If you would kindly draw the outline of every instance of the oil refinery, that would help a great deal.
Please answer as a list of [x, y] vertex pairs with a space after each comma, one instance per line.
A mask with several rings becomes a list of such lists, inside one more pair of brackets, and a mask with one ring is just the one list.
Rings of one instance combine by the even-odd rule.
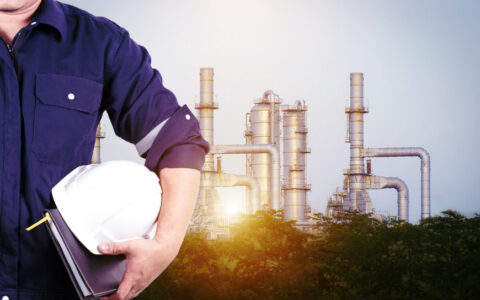
[[[307, 156], [311, 151], [307, 143], [308, 128], [306, 119], [308, 110], [305, 100], [297, 100], [292, 104], [284, 104], [282, 98], [271, 90], [266, 90], [260, 98], [254, 100], [250, 111], [245, 112], [245, 144], [223, 144], [216, 141], [214, 125], [215, 112], [220, 106], [214, 99], [214, 68], [200, 68], [200, 100], [195, 106], [202, 135], [211, 147], [211, 151], [207, 154], [201, 176], [200, 191], [190, 226], [191, 231], [203, 230], [209, 233], [211, 238], [228, 233], [228, 227], [232, 220], [226, 214], [216, 188], [241, 186], [246, 188], [244, 211], [250, 215], [261, 209], [283, 209], [285, 221], [294, 220], [298, 229], [306, 230], [314, 224], [307, 198], [312, 185], [307, 182]], [[364, 103], [364, 73], [350, 73], [350, 99], [345, 111], [347, 118], [347, 133], [345, 141], [350, 145], [349, 168], [343, 172], [344, 177], [343, 186], [335, 191], [328, 200], [326, 215], [331, 216], [343, 210], [357, 210], [362, 213], [375, 213], [368, 191], [372, 189], [397, 189], [397, 214], [393, 217], [409, 222], [409, 193], [407, 185], [401, 178], [372, 175], [372, 158], [414, 156], [420, 158], [421, 186], [421, 219], [430, 217], [430, 158], [428, 152], [420, 147], [405, 147], [367, 148], [364, 144], [364, 115], [370, 111]], [[245, 155], [245, 171], [240, 174], [232, 174], [222, 171], [222, 159], [231, 159], [232, 155]], [[105, 137], [99, 125], [92, 162], [100, 163], [100, 139]], [[376, 214], [381, 218], [389, 217]]]
[[[311, 186], [306, 183], [306, 154], [310, 152], [307, 146], [307, 132], [305, 118], [307, 107], [304, 101], [298, 101], [293, 105], [283, 105], [280, 97], [271, 90], [264, 92], [261, 98], [254, 100], [254, 104], [250, 111], [246, 113], [245, 144], [237, 144], [229, 145], [214, 142], [214, 111], [219, 108], [219, 104], [214, 102], [214, 73], [213, 68], [201, 68], [200, 73], [200, 102], [195, 105], [202, 135], [211, 146], [211, 150], [207, 155], [203, 169], [199, 196], [191, 226], [191, 230], [201, 229], [211, 233], [213, 237], [224, 232], [228, 222], [224, 216], [218, 195], [215, 188], [220, 187], [245, 186], [247, 190], [245, 211], [250, 214], [262, 209], [270, 208], [275, 209], [284, 209], [285, 220], [296, 220], [299, 226], [308, 226], [307, 193]], [[245, 174], [230, 174], [222, 172], [221, 163], [222, 158], [227, 154], [238, 155], [246, 155]], [[281, 174], [281, 152], [283, 148], [283, 178]], [[281, 134], [282, 118], [284, 136], [282, 141]]]

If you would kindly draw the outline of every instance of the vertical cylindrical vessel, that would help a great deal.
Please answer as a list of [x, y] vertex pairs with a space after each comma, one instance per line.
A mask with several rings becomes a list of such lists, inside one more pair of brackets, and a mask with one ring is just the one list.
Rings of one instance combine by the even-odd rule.
[[[203, 137], [210, 145], [214, 145], [214, 110], [218, 109], [218, 105], [214, 101], [214, 72], [213, 68], [200, 68], [200, 103], [196, 103], [195, 107], [198, 111], [198, 117], [201, 133]], [[202, 215], [215, 216], [215, 197], [211, 196], [214, 194], [213, 187], [213, 183], [212, 172], [215, 172], [214, 155], [210, 153], [206, 155], [204, 166], [203, 165], [202, 174], [199, 195], [194, 215]], [[199, 221], [204, 223], [204, 220]]]
[[283, 109], [283, 183], [282, 188], [284, 196], [284, 215], [286, 220], [305, 221], [307, 218], [306, 209], [307, 202], [306, 195], [311, 186], [306, 183], [306, 154], [310, 152], [307, 146], [306, 136], [308, 131], [306, 127], [305, 115], [307, 110], [307, 107], [304, 102], [298, 101], [292, 106], [288, 106]]
[[[201, 133], [203, 137], [210, 145], [214, 145], [214, 110], [218, 109], [218, 105], [214, 101], [214, 84], [213, 80], [214, 74], [213, 68], [200, 68], [200, 103], [197, 103], [195, 106], [199, 113], [198, 112]], [[214, 159], [212, 154], [207, 154], [203, 170], [213, 171], [214, 167]]]
[[368, 112], [365, 106], [364, 108], [363, 87], [363, 82], [364, 78], [363, 73], [350, 73], [350, 106], [346, 108], [346, 113], [349, 114], [349, 132], [350, 154], [350, 166], [349, 193], [348, 198], [345, 204], [346, 209], [358, 210], [363, 213], [367, 212], [367, 199], [364, 184], [364, 178], [365, 174], [364, 161], [361, 152], [364, 146], [364, 126], [363, 115]]
[[[273, 91], [266, 91], [261, 99], [255, 100], [255, 104], [252, 108], [250, 112], [251, 140], [251, 144], [272, 144], [280, 152], [280, 106], [281, 100]], [[270, 199], [270, 177], [273, 175], [269, 173], [271, 169], [268, 154], [260, 153], [251, 154], [251, 161], [249, 166], [251, 173], [259, 182], [261, 191], [260, 207], [269, 207], [275, 209], [279, 209], [279, 203], [272, 203], [272, 199]]]
[[92, 163], [97, 164], [101, 162], [100, 149], [100, 141], [105, 137], [103, 132], [101, 131], [101, 127], [100, 122], [97, 127], [96, 133], [96, 137], [94, 147], [92, 158]]

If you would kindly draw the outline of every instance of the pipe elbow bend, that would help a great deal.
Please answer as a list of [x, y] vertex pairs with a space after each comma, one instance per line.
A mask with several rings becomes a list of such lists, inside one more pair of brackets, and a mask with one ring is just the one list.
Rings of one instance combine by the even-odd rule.
[[417, 147], [418, 155], [424, 162], [429, 162], [430, 160], [430, 156], [427, 150], [422, 147]]

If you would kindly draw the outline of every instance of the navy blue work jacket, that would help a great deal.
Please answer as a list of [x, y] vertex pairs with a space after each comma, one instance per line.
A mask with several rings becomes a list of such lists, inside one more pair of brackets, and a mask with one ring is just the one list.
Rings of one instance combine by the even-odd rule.
[[107, 19], [95, 17], [77, 8], [50, 0], [44, 0], [29, 25], [19, 31], [10, 45], [0, 39], [0, 269], [0, 299], [75, 299], [73, 287], [43, 225], [28, 233], [24, 229], [42, 217], [42, 210], [54, 206], [49, 192], [56, 183], [77, 166], [91, 163], [97, 125], [104, 111], [108, 113], [116, 134], [127, 141], [136, 145], [139, 154], [146, 158], [146, 166], [155, 172], [165, 167], [184, 167], [201, 170], [209, 145], [201, 136], [197, 119], [186, 106], [180, 107], [173, 93], [163, 86], [160, 74], [151, 67], [148, 52], [130, 39], [128, 32]]

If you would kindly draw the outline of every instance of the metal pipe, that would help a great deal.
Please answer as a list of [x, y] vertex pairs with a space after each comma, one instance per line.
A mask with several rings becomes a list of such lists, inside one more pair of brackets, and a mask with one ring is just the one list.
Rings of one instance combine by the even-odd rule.
[[272, 90], [268, 90], [264, 93], [263, 97], [265, 101], [270, 102], [270, 144], [274, 145], [276, 144], [275, 137], [275, 105], [277, 101], [278, 97]]
[[[250, 113], [246, 113], [245, 117], [245, 121], [246, 127], [244, 135], [245, 137], [245, 143], [249, 145], [253, 143], [252, 140], [252, 133], [251, 124]], [[252, 170], [251, 166], [252, 162], [252, 156], [249, 152], [246, 155], [246, 175], [248, 176], [252, 176]]]
[[260, 198], [260, 185], [256, 179], [250, 176], [224, 173], [218, 173], [214, 175], [214, 183], [216, 187], [246, 186], [248, 193], [249, 196], [247, 197], [248, 201], [246, 204], [246, 213], [252, 214], [261, 209], [260, 205], [255, 205], [260, 202], [258, 201]]
[[222, 171], [222, 163], [221, 156], [217, 156], [217, 170], [216, 168], [217, 173], [221, 173]]
[[367, 159], [367, 173], [368, 175], [372, 175], [371, 159]]
[[[250, 113], [246, 113], [245, 118], [245, 123], [246, 127], [244, 135], [245, 137], [245, 143], [248, 144], [252, 144], [252, 134], [250, 118]], [[246, 175], [248, 176], [252, 176], [252, 167], [251, 169], [252, 163], [252, 154], [247, 154], [245, 155], [246, 161], [245, 160], [246, 167]], [[246, 202], [248, 203], [252, 203], [254, 202], [250, 199], [250, 195], [247, 191], [246, 196]], [[260, 203], [261, 195], [260, 197], [255, 200], [259, 203]]]
[[363, 149], [361, 153], [362, 157], [395, 157], [416, 156], [421, 159], [421, 218], [424, 219], [430, 217], [430, 157], [428, 152], [424, 148], [418, 147], [397, 147], [395, 148], [367, 148]]
[[[280, 164], [279, 153], [278, 149], [274, 146], [269, 144], [253, 144], [243, 145], [213, 145], [211, 148], [211, 154], [236, 154], [259, 153], [268, 153], [270, 157], [271, 168], [270, 183], [270, 188], [271, 194], [269, 206], [273, 209], [280, 210]], [[261, 203], [264, 205], [268, 203]]]
[[404, 181], [398, 178], [394, 177], [369, 176], [365, 176], [365, 188], [370, 189], [380, 189], [393, 188], [397, 190], [397, 197], [398, 217], [402, 220], [408, 222], [409, 218], [408, 209], [409, 195], [408, 188]]

